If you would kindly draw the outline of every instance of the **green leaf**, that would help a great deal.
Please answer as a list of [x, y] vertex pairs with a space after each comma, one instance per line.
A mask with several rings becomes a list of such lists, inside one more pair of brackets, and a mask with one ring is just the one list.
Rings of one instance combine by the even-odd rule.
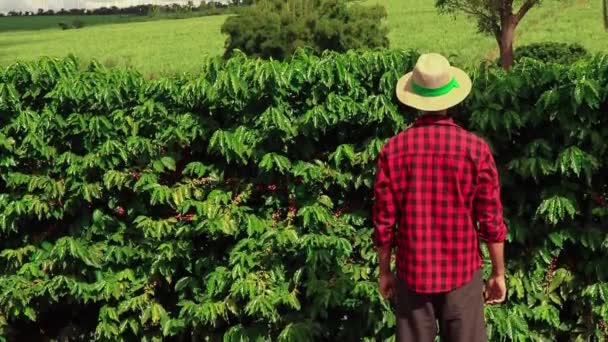
[[569, 275], [568, 271], [562, 268], [555, 270], [555, 272], [552, 280], [550, 283], [547, 291], [550, 293], [554, 292], [569, 276]]
[[554, 303], [561, 306], [563, 303], [561, 299], [557, 293], [551, 292], [550, 292], [548, 296], [551, 300]]
[[176, 282], [175, 287], [175, 291], [181, 292], [183, 290], [190, 285], [193, 281], [191, 277], [183, 277]]
[[157, 303], [153, 303], [150, 308], [151, 312], [151, 318], [153, 323], [158, 323], [161, 319], [162, 317], [166, 316], [166, 313], [164, 309], [161, 305]]
[[30, 307], [26, 307], [24, 310], [24, 315], [32, 321], [36, 321], [36, 312]]
[[536, 216], [541, 216], [545, 221], [551, 224], [555, 225], [561, 221], [565, 220], [568, 215], [572, 220], [577, 212], [573, 202], [568, 198], [556, 195], [550, 198], [543, 200], [536, 212]]
[[168, 156], [163, 156], [160, 161], [164, 167], [172, 171], [175, 171], [176, 169], [176, 165], [175, 161], [172, 157]]
[[260, 234], [264, 232], [266, 230], [267, 224], [267, 223], [255, 215], [247, 215], [247, 235], [250, 237], [256, 234]]
[[303, 217], [303, 221], [305, 228], [315, 224], [326, 224], [330, 222], [332, 218], [332, 216], [328, 209], [319, 205], [315, 204], [310, 206], [304, 206], [298, 210], [297, 216]]
[[580, 172], [582, 169], [589, 170], [590, 173], [598, 169], [599, 165], [597, 159], [575, 146], [570, 146], [562, 152], [560, 154], [558, 157], [558, 166], [562, 174], [568, 175], [572, 171], [577, 177], [580, 176]]
[[259, 165], [263, 170], [267, 171], [271, 171], [275, 170], [282, 174], [284, 174], [290, 171], [292, 165], [288, 158], [282, 155], [272, 152], [274, 153], [268, 153], [264, 155]]
[[563, 247], [563, 243], [566, 238], [562, 232], [561, 231], [559, 232], [553, 232], [549, 234], [549, 238], [556, 246], [556, 247], [561, 249]]
[[290, 323], [283, 329], [279, 335], [278, 340], [281, 341], [291, 342], [307, 341], [313, 341], [313, 332], [312, 325], [308, 322], [300, 322], [296, 323]]
[[198, 162], [191, 162], [187, 164], [183, 171], [183, 174], [192, 176], [203, 177], [207, 175], [212, 168], [213, 167], [209, 166], [197, 161]]
[[334, 205], [330, 197], [326, 195], [323, 195], [319, 197], [318, 202], [326, 207], [331, 209], [332, 207], [333, 209]]
[[190, 199], [191, 197], [191, 187], [188, 185], [179, 185], [171, 189], [171, 196], [172, 200], [176, 207], [180, 206], [184, 201]]
[[335, 166], [340, 166], [343, 160], [349, 161], [350, 165], [356, 164], [356, 154], [353, 145], [346, 144], [342, 144], [329, 156], [330, 160], [333, 160]]
[[139, 331], [140, 327], [137, 321], [135, 320], [130, 319], [129, 321], [128, 319], [129, 324], [129, 328], [130, 326], [132, 332], [136, 335], [140, 332]]

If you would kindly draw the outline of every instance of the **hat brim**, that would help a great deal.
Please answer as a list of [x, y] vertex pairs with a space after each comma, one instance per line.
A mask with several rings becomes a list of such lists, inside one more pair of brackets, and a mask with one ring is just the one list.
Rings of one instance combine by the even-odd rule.
[[454, 67], [450, 67], [452, 75], [459, 84], [459, 88], [453, 88], [449, 93], [440, 96], [428, 97], [422, 96], [415, 93], [412, 88], [412, 76], [413, 72], [409, 72], [400, 78], [397, 84], [396, 90], [396, 94], [399, 101], [408, 106], [425, 111], [437, 111], [447, 109], [456, 105], [463, 101], [467, 97], [471, 91], [472, 86], [472, 82], [469, 76], [461, 69]]

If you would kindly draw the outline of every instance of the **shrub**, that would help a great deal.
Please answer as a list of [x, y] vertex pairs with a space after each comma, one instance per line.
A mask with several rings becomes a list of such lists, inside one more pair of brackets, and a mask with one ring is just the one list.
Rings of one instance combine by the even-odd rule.
[[587, 56], [588, 56], [588, 51], [581, 45], [577, 43], [567, 44], [568, 43], [546, 42], [541, 43], [535, 43], [518, 47], [514, 51], [514, 60], [519, 62], [523, 58], [531, 58], [545, 62], [563, 64], [570, 64]]
[[72, 22], [72, 27], [76, 29], [78, 29], [82, 28], [87, 24], [84, 21], [77, 19]]
[[58, 25], [62, 30], [67, 30], [73, 28], [68, 24], [63, 22], [59, 22]]
[[385, 8], [378, 6], [373, 7], [350, 4], [344, 0], [316, 0], [312, 1], [292, 0], [261, 0], [253, 5], [245, 8], [238, 15], [227, 18], [221, 32], [228, 35], [225, 56], [229, 57], [236, 48], [249, 55], [256, 57], [282, 59], [289, 57], [298, 48], [309, 47], [318, 54], [327, 50], [343, 52], [352, 49], [388, 47], [387, 30], [382, 21], [386, 16]]
[[[0, 335], [12, 340], [35, 341], [71, 334], [82, 340], [227, 340], [360, 341], [384, 340], [392, 335], [395, 321], [387, 303], [378, 296], [376, 255], [371, 242], [370, 204], [376, 157], [385, 140], [412, 122], [413, 114], [397, 107], [393, 88], [398, 77], [416, 62], [413, 52], [354, 52], [317, 57], [299, 52], [288, 62], [250, 60], [240, 55], [226, 61], [211, 60], [199, 76], [149, 80], [132, 71], [104, 68], [95, 63], [83, 68], [73, 59], [12, 64], [0, 72], [0, 271]], [[608, 170], [607, 57], [590, 59], [574, 67], [525, 61], [508, 73], [496, 67], [473, 70], [475, 88], [468, 100], [452, 112], [458, 123], [484, 137], [493, 148], [500, 174], [509, 234], [506, 253], [509, 302], [486, 309], [490, 340], [527, 341], [603, 340], [608, 312], [608, 259], [606, 190]]]

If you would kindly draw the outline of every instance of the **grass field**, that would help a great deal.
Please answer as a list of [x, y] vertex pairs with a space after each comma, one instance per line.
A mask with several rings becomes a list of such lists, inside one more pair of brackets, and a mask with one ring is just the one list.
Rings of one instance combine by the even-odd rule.
[[59, 29], [58, 22], [70, 23], [77, 19], [83, 21], [88, 26], [106, 25], [107, 24], [120, 23], [139, 22], [144, 21], [146, 17], [138, 16], [121, 16], [117, 15], [97, 16], [74, 16], [66, 15], [64, 16], [47, 16], [25, 17], [4, 17], [0, 18], [0, 33], [3, 33], [11, 31], [30, 31], [50, 29], [56, 30]]
[[[84, 29], [61, 31], [56, 24], [61, 21], [70, 22], [76, 17], [42, 17], [0, 18], [0, 65], [20, 59], [29, 60], [44, 56], [63, 56], [72, 53], [85, 60], [96, 59], [108, 65], [132, 66], [147, 74], [164, 74], [182, 71], [194, 71], [205, 56], [222, 54], [225, 39], [219, 29], [227, 16], [214, 16], [176, 20], [148, 21], [142, 22], [143, 17], [97, 16], [79, 17], [88, 24]], [[437, 51], [450, 56], [456, 64], [476, 63], [485, 58], [494, 58], [498, 55], [494, 38], [477, 33], [475, 21], [463, 16], [438, 15], [432, 0], [367, 0], [369, 4], [381, 3], [387, 8], [391, 47], [401, 49], [415, 48], [424, 51]], [[594, 0], [548, 0], [528, 14], [517, 29], [515, 45], [544, 41], [578, 42], [593, 52], [608, 51], [608, 32], [604, 31], [601, 14], [601, 2]]]

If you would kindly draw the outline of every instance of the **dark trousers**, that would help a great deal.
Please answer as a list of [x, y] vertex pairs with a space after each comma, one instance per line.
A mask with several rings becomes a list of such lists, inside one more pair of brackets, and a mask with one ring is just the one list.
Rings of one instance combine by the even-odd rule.
[[469, 283], [450, 292], [433, 294], [416, 293], [409, 290], [404, 282], [398, 279], [396, 285], [395, 305], [397, 322], [396, 333], [396, 342], [434, 342], [438, 328], [442, 342], [487, 342], [483, 306], [483, 277], [480, 269]]

